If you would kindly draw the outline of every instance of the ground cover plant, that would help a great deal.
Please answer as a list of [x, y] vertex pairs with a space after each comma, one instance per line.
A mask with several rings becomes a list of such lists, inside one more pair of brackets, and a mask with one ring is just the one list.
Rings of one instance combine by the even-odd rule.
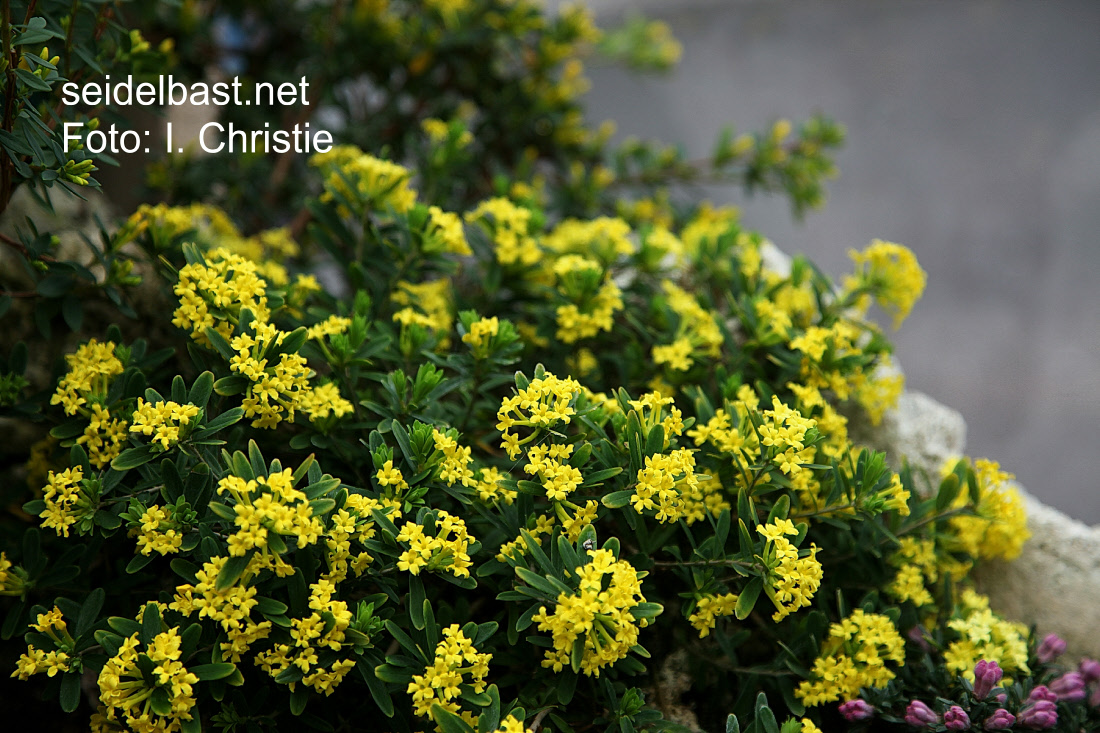
[[[698, 201], [693, 184], [718, 181], [789, 195], [795, 214], [820, 203], [842, 130], [824, 117], [720, 139], [707, 161], [688, 161], [677, 149], [591, 131], [582, 120], [582, 55], [598, 52], [645, 67], [668, 66], [679, 52], [664, 26], [639, 20], [604, 34], [579, 7], [550, 18], [531, 3], [499, 1], [131, 4], [5, 1], [4, 207], [19, 186], [55, 197], [97, 186], [93, 173], [110, 159], [58, 148], [64, 120], [107, 120], [109, 110], [69, 108], [59, 100], [60, 83], [123, 68], [139, 75], [193, 68], [223, 26], [250, 29], [233, 60], [257, 81], [313, 75], [316, 107], [343, 111], [336, 148], [310, 156], [180, 156], [152, 163], [146, 182], [163, 197], [87, 235], [87, 249], [75, 253], [31, 221], [6, 237], [0, 313], [5, 325], [0, 380], [6, 447], [0, 574], [9, 696], [41, 693], [68, 721], [97, 730], [621, 731], [698, 729], [735, 731], [1092, 729], [1098, 722], [1100, 663], [1059, 664], [1064, 643], [997, 616], [966, 579], [975, 562], [1017, 556], [1028, 535], [1021, 499], [997, 462], [961, 457], [928, 476], [858, 444], [848, 427], [877, 425], [904, 389], [885, 332], [868, 314], [879, 308], [899, 327], [922, 293], [926, 276], [908, 248], [879, 239], [852, 251], [853, 273], [836, 284], [803, 258], [785, 259], [733, 209]], [[244, 124], [278, 118], [273, 110], [226, 108]]]

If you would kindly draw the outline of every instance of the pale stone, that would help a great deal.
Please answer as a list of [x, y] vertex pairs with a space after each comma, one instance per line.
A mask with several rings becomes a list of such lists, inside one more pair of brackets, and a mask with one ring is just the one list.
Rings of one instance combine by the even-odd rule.
[[923, 393], [908, 391], [902, 394], [896, 407], [886, 412], [880, 425], [873, 427], [854, 418], [851, 432], [857, 441], [886, 452], [893, 466], [899, 467], [904, 455], [915, 473], [925, 472], [930, 477], [937, 477], [945, 462], [962, 456], [965, 448], [966, 425], [960, 413], [939, 403]]

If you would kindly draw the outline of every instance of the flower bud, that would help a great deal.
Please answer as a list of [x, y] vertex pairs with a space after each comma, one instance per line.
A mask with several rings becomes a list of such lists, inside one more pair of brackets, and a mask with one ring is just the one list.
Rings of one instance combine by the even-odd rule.
[[922, 626], [918, 625], [911, 628], [907, 633], [907, 638], [925, 652], [931, 652], [932, 648], [925, 636], [926, 632]]
[[963, 708], [957, 705], [952, 705], [944, 714], [943, 722], [948, 730], [969, 730], [971, 722], [967, 713]]
[[1006, 710], [1002, 708], [997, 710], [984, 721], [983, 728], [986, 730], [1008, 730], [1015, 724], [1016, 718]]
[[1075, 672], [1070, 672], [1062, 675], [1051, 682], [1049, 686], [1051, 691], [1056, 695], [1059, 701], [1078, 701], [1083, 700], [1086, 696], [1085, 683], [1083, 677], [1079, 674]]
[[1028, 706], [1021, 711], [1017, 719], [1020, 726], [1039, 730], [1051, 729], [1056, 725], [1058, 717], [1055, 703], [1043, 700]]
[[939, 723], [940, 719], [938, 715], [924, 703], [918, 700], [912, 700], [907, 708], [905, 718], [906, 722], [916, 727], [930, 727]]
[[1028, 697], [1026, 702], [1031, 703], [1044, 700], [1057, 703], [1058, 695], [1044, 685], [1039, 685], [1032, 690]]
[[1066, 649], [1066, 642], [1062, 638], [1052, 633], [1045, 636], [1040, 645], [1036, 653], [1038, 660], [1043, 663], [1049, 663], [1064, 653]]
[[1079, 667], [1079, 672], [1087, 683], [1090, 682], [1100, 681], [1100, 662], [1092, 659], [1086, 658], [1081, 660]]
[[1003, 676], [1003, 672], [995, 660], [991, 662], [985, 660], [981, 660], [975, 665], [974, 695], [977, 700], [984, 700], [998, 684]]
[[862, 699], [854, 699], [841, 704], [839, 707], [840, 714], [849, 722], [854, 722], [868, 719], [872, 717], [874, 713], [874, 708]]

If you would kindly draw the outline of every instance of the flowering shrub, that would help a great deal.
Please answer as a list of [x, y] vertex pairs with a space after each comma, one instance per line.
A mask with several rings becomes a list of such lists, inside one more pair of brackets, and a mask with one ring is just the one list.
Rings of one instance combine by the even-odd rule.
[[[1074, 672], [1056, 665], [1065, 645], [999, 617], [966, 581], [974, 561], [1016, 557], [1027, 535], [1020, 497], [996, 463], [959, 457], [934, 478], [891, 468], [885, 456], [852, 441], [849, 419], [878, 423], [903, 390], [886, 337], [867, 313], [877, 303], [900, 325], [924, 289], [925, 276], [908, 248], [879, 240], [853, 255], [854, 273], [838, 287], [801, 257], [783, 267], [766, 239], [744, 226], [736, 209], [672, 203], [668, 194], [616, 195], [613, 174], [578, 171], [571, 184], [543, 179], [511, 149], [498, 150], [505, 172], [490, 187], [467, 186], [464, 147], [493, 144], [478, 123], [425, 118], [389, 156], [346, 143], [308, 160], [303, 227], [265, 226], [246, 236], [229, 212], [212, 204], [142, 205], [102, 245], [142, 283], [90, 280], [88, 295], [128, 293], [115, 325], [94, 324], [65, 340], [65, 356], [35, 373], [28, 355], [51, 344], [51, 330], [10, 348], [0, 369], [4, 414], [38, 435], [20, 475], [23, 514], [4, 525], [0, 593], [11, 598], [0, 633], [22, 638], [12, 676], [43, 688], [69, 714], [88, 706], [93, 730], [169, 731], [294, 729], [488, 732], [675, 729], [798, 731], [915, 726], [938, 730], [1095, 726], [1100, 666], [1087, 660]], [[578, 10], [550, 22], [523, 3], [435, 3], [420, 21], [385, 3], [356, 3], [356, 19], [397, 40], [432, 29], [441, 54], [468, 24], [497, 12], [495, 31], [559, 71], [515, 84], [578, 84], [574, 53], [597, 33]], [[719, 151], [760, 174], [822, 132], [813, 121], [792, 144], [788, 124]], [[629, 39], [654, 37], [635, 23], [608, 45], [618, 56]], [[686, 163], [644, 164], [644, 185]], [[51, 269], [57, 260], [24, 242], [20, 255]], [[569, 193], [581, 177], [594, 194], [579, 211]], [[691, 692], [670, 697], [667, 677], [688, 675]], [[126, 319], [131, 307], [147, 313], [144, 328]], [[550, 151], [569, 157], [577, 134]], [[426, 163], [417, 150], [449, 149]]]

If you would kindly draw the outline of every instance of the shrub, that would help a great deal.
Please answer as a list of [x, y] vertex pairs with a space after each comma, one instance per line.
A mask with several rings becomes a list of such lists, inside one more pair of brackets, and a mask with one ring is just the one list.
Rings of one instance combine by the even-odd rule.
[[[1059, 643], [998, 617], [965, 580], [974, 561], [1017, 556], [1027, 535], [1019, 497], [997, 463], [961, 458], [938, 476], [919, 475], [852, 441], [849, 419], [876, 424], [903, 389], [882, 330], [866, 315], [875, 302], [899, 324], [922, 293], [925, 275], [907, 248], [878, 240], [854, 255], [854, 274], [838, 287], [802, 257], [788, 263], [734, 211], [681, 198], [676, 183], [716, 175], [789, 190], [796, 211], [817, 201], [837, 127], [813, 119], [793, 139], [787, 122], [754, 137], [724, 137], [703, 170], [653, 145], [611, 145], [579, 125], [577, 53], [599, 36], [582, 10], [547, 19], [526, 3], [273, 3], [255, 11], [272, 44], [304, 27], [300, 65], [324, 64], [322, 98], [338, 105], [336, 80], [365, 76], [390, 105], [363, 141], [349, 124], [338, 147], [300, 162], [222, 158], [188, 162], [197, 176], [153, 170], [177, 197], [224, 191], [220, 202], [144, 205], [93, 247], [100, 269], [59, 258], [49, 233], [26, 229], [8, 243], [29, 265], [27, 297], [8, 291], [1, 306], [38, 324], [30, 343], [7, 347], [2, 404], [14, 430], [37, 435], [17, 491], [27, 516], [6, 519], [0, 581], [11, 601], [1, 631], [26, 643], [12, 676], [37, 682], [70, 714], [82, 707], [82, 679], [94, 692], [93, 730], [361, 729], [466, 731], [704, 729], [809, 731], [852, 725], [1084, 727], [1097, 717], [1083, 701], [1100, 674], [1058, 668]], [[184, 60], [208, 21], [185, 8], [146, 19], [179, 32]], [[663, 32], [637, 20], [603, 45], [621, 57]], [[15, 30], [64, 27], [49, 2]], [[74, 316], [102, 299], [117, 325]], [[369, 58], [349, 52], [358, 37], [386, 51]], [[275, 179], [268, 198], [255, 173]], [[301, 175], [276, 172], [303, 163]]]

